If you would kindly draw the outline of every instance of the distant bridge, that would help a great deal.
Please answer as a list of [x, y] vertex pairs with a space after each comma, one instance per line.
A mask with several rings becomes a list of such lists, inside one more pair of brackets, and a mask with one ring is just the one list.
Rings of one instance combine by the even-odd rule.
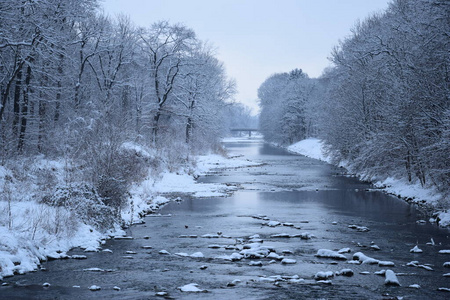
[[232, 132], [247, 132], [250, 138], [252, 136], [252, 132], [258, 132], [259, 130], [260, 129], [252, 128], [233, 128], [229, 130]]

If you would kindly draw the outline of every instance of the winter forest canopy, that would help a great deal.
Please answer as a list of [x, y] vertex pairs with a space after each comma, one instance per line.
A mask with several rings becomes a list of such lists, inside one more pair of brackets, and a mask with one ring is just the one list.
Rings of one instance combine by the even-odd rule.
[[332, 50], [331, 57], [334, 66], [326, 70], [319, 79], [311, 79], [299, 69], [270, 76], [257, 90], [261, 105], [260, 128], [267, 141], [288, 145], [308, 137], [318, 137], [325, 141], [329, 154], [336, 162], [344, 161], [360, 174], [365, 174], [368, 179], [392, 177], [405, 178], [411, 182], [419, 182], [424, 186], [433, 187], [443, 193], [442, 207], [447, 209], [449, 204], [445, 199], [449, 196], [450, 176], [450, 79], [450, 35], [450, 2], [445, 0], [394, 0], [385, 12], [374, 15], [356, 24], [348, 37], [344, 39]]
[[[235, 116], [249, 117], [242, 107], [231, 103], [235, 88], [234, 82], [228, 79], [221, 63], [216, 59], [210, 46], [197, 38], [195, 32], [183, 25], [159, 21], [147, 28], [136, 27], [127, 17], [110, 18], [99, 13], [100, 2], [96, 0], [67, 1], [63, 0], [24, 1], [19, 0], [0, 0], [0, 149], [0, 165], [14, 171], [0, 181], [1, 189], [10, 190], [19, 182], [39, 178], [38, 189], [33, 197], [39, 202], [67, 206], [75, 205], [75, 198], [87, 198], [114, 211], [116, 216], [126, 201], [128, 188], [131, 183], [142, 179], [148, 168], [155, 174], [166, 168], [173, 169], [186, 164], [190, 155], [219, 150], [220, 138], [227, 133], [227, 123]], [[64, 182], [33, 164], [41, 157], [49, 160], [64, 160]], [[21, 199], [20, 193], [11, 193], [11, 198]]]

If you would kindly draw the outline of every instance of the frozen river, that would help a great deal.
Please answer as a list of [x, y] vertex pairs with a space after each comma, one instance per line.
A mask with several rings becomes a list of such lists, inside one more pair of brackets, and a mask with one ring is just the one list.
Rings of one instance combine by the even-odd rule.
[[[291, 154], [256, 140], [226, 143], [227, 148], [234, 154], [263, 164], [257, 167], [220, 170], [215, 174], [200, 178], [201, 182], [237, 184], [243, 188], [226, 198], [185, 199], [182, 203], [172, 202], [160, 210], [161, 216], [148, 216], [145, 224], [132, 227], [129, 233], [135, 238], [131, 240], [110, 240], [103, 248], [113, 252], [85, 253], [76, 249], [69, 254], [80, 254], [88, 256], [85, 260], [62, 260], [43, 263], [47, 270], [4, 279], [10, 286], [0, 287], [0, 299], [155, 299], [159, 298], [180, 299], [395, 299], [448, 299], [450, 293], [437, 290], [442, 287], [450, 288], [450, 278], [442, 276], [450, 270], [442, 265], [450, 259], [450, 254], [439, 254], [439, 250], [450, 249], [449, 231], [428, 223], [422, 225], [416, 221], [427, 218], [413, 207], [398, 199], [374, 190], [370, 186], [344, 174], [343, 170], [315, 160]], [[334, 276], [323, 282], [313, 279], [318, 272], [338, 272], [344, 269], [351, 269], [354, 276]], [[384, 286], [385, 277], [374, 273], [389, 269], [396, 273], [401, 286]], [[339, 250], [350, 248], [342, 253], [346, 259], [316, 257], [319, 249]], [[352, 262], [353, 254], [358, 252], [392, 266]], [[195, 282], [204, 293], [183, 292], [177, 288]], [[249, 236], [254, 236], [248, 258], [240, 258], [238, 254], [250, 244]], [[87, 288], [92, 285], [100, 286], [101, 290], [93, 292]], [[423, 253], [410, 253], [417, 244]], [[41, 287], [44, 281], [52, 285], [48, 288]], [[286, 262], [296, 262], [285, 264], [278, 256], [284, 256]], [[408, 287], [414, 284], [421, 285], [419, 289]], [[253, 251], [263, 257], [252, 256]], [[170, 254], [159, 254], [164, 249]], [[435, 245], [426, 245], [433, 239]]]

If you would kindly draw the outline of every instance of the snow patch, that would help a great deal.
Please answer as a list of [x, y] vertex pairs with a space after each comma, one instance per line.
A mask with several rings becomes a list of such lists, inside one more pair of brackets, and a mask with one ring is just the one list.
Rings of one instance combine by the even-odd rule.
[[304, 140], [303, 140], [296, 143], [288, 147], [288, 151], [298, 154], [304, 155], [305, 156], [323, 161], [329, 162], [332, 160], [326, 155], [325, 154], [323, 148], [323, 143], [320, 139], [314, 138], [309, 138]]

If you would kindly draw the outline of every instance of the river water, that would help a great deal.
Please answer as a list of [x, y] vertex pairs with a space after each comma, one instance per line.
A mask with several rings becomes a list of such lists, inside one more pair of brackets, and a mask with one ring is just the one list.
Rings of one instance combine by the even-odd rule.
[[[234, 155], [260, 162], [261, 166], [220, 170], [198, 180], [205, 183], [223, 183], [241, 186], [231, 197], [192, 199], [186, 196], [182, 202], [172, 202], [161, 209], [160, 214], [146, 217], [146, 224], [134, 226], [128, 231], [133, 240], [110, 240], [102, 247], [113, 252], [83, 253], [81, 249], [75, 249], [68, 254], [85, 254], [88, 259], [49, 261], [42, 265], [48, 270], [6, 278], [7, 286], [0, 286], [0, 299], [155, 299], [159, 298], [178, 299], [448, 299], [450, 293], [437, 290], [442, 287], [450, 288], [450, 277], [442, 276], [450, 271], [442, 265], [450, 259], [450, 254], [439, 254], [439, 250], [450, 249], [449, 231], [429, 223], [421, 224], [416, 221], [428, 218], [415, 208], [401, 200], [373, 189], [370, 185], [345, 174], [344, 170], [319, 161], [291, 154], [255, 139], [245, 141], [225, 143], [226, 148]], [[296, 260], [294, 264], [285, 264], [269, 258], [246, 258], [232, 262], [223, 258], [241, 250], [249, 241], [249, 237], [257, 234], [265, 246], [288, 259]], [[378, 260], [391, 262], [395, 266], [380, 266], [376, 264], [355, 264], [349, 262], [356, 251]], [[352, 269], [354, 276], [333, 276], [327, 283], [314, 280], [315, 273], [328, 271], [337, 272], [343, 269]], [[345, 260], [316, 257], [318, 249], [337, 250], [350, 247]], [[396, 273], [401, 286], [385, 286], [385, 277], [374, 273], [384, 269], [391, 269]], [[197, 282], [199, 288], [207, 291], [200, 293], [181, 292], [178, 287]], [[184, 257], [177, 253], [193, 254], [200, 251], [204, 257]], [[272, 227], [263, 225], [270, 221], [278, 221], [280, 225]], [[410, 249], [417, 245], [423, 253], [411, 253]], [[92, 285], [100, 286], [101, 290], [93, 292], [87, 288]], [[407, 266], [412, 260], [425, 267]], [[410, 288], [411, 284], [420, 284], [420, 289]], [[44, 282], [50, 283], [51, 287], [41, 287]], [[166, 292], [166, 296], [157, 296], [157, 292]], [[171, 254], [159, 254], [164, 249]], [[85, 269], [100, 268], [96, 272]], [[360, 231], [348, 225], [359, 226]], [[291, 237], [275, 236], [281, 234]], [[255, 266], [249, 264], [261, 262]]]

